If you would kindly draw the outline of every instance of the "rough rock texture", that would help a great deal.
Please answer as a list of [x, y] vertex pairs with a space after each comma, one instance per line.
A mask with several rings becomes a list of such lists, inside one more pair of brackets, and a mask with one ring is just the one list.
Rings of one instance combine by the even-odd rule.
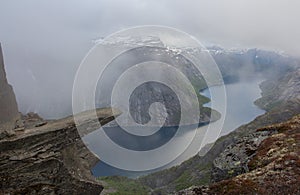
[[[31, 113], [23, 117], [22, 121], [25, 128], [17, 130], [15, 135], [0, 140], [0, 146], [1, 150], [0, 157], [0, 194], [93, 194], [99, 194], [103, 189], [102, 185], [93, 178], [90, 173], [90, 169], [98, 160], [85, 146], [81, 140], [73, 120], [73, 116], [54, 121], [43, 121], [35, 114]], [[99, 120], [103, 124], [111, 120], [113, 115], [111, 108], [105, 109], [98, 109], [97, 113]], [[89, 111], [81, 114], [82, 119], [79, 125], [93, 126], [88, 119]]]
[[242, 174], [230, 179], [215, 183], [209, 186], [192, 187], [181, 191], [177, 194], [242, 194], [300, 194], [300, 185], [299, 187], [300, 178], [300, 114], [289, 121], [275, 125], [271, 125], [257, 130], [257, 132], [267, 131], [273, 134], [263, 141], [262, 141], [248, 164], [250, 172]]
[[1, 47], [1, 43], [0, 46], [0, 112], [0, 126], [4, 127], [5, 124], [5, 129], [0, 127], [0, 138], [4, 136], [4, 134], [7, 134], [13, 127], [14, 129], [15, 121], [19, 119], [20, 115], [18, 111], [18, 108], [14, 92], [13, 91], [12, 86], [8, 84], [4, 67], [4, 61]]
[[207, 194], [208, 190], [208, 186], [192, 186], [188, 188], [180, 191], [174, 194], [179, 195], [207, 195], [208, 193]]
[[216, 193], [221, 194], [295, 194], [300, 194], [300, 157], [300, 115], [287, 122], [276, 125], [269, 126], [257, 131], [266, 131], [277, 132], [277, 133], [264, 140], [259, 147], [255, 155], [248, 164], [251, 172], [240, 175], [230, 180], [226, 180], [212, 185], [208, 191], [212, 194]]
[[239, 139], [236, 143], [228, 146], [213, 162], [212, 178], [212, 182], [216, 182], [224, 180], [249, 171], [248, 163], [254, 154], [258, 147], [261, 142], [269, 136], [272, 133], [267, 131], [258, 132], [252, 133]]

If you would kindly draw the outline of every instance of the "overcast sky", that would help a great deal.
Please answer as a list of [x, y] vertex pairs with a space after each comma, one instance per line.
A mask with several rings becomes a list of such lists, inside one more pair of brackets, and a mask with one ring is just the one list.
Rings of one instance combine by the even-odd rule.
[[[70, 110], [60, 107], [65, 103], [70, 101], [73, 80], [76, 70], [85, 54], [93, 45], [93, 39], [106, 36], [118, 30], [138, 25], [165, 25], [177, 28], [194, 36], [204, 43], [213, 43], [228, 47], [258, 47], [276, 50], [281, 50], [293, 55], [299, 55], [300, 47], [300, 10], [300, 0], [294, 0], [80, 0], [0, 0], [0, 42], [2, 43], [9, 82], [14, 86], [21, 112], [34, 111], [48, 112], [48, 117], [59, 114], [63, 115]], [[48, 103], [52, 107], [44, 107]]]

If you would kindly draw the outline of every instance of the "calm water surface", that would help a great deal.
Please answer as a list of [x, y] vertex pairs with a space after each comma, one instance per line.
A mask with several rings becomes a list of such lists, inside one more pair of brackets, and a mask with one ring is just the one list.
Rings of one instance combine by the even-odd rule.
[[[202, 146], [206, 143], [210, 143], [216, 140], [216, 132], [218, 132], [219, 136], [225, 135], [232, 131], [243, 124], [252, 121], [256, 117], [264, 113], [265, 112], [253, 104], [253, 102], [260, 97], [260, 93], [259, 84], [262, 81], [259, 79], [255, 79], [251, 81], [229, 84], [225, 85], [227, 97], [227, 105], [225, 113], [221, 113], [224, 120], [224, 124], [221, 131], [217, 129], [220, 125], [221, 120], [210, 124], [212, 129], [211, 133], [208, 132], [205, 138], [205, 142]], [[93, 167], [92, 172], [94, 176], [101, 176], [120, 175], [130, 177], [136, 177], [142, 175], [148, 174], [148, 173], [164, 169], [179, 164], [184, 161], [197, 154], [200, 149], [198, 145], [196, 146], [191, 145], [190, 149], [188, 150], [174, 161], [167, 165], [158, 169], [150, 171], [139, 172], [129, 171], [118, 169], [104, 163], [105, 162], [100, 162], [95, 166]], [[214, 86], [200, 93], [210, 98], [210, 93], [217, 95], [222, 93], [222, 87], [218, 86]], [[187, 130], [185, 134], [194, 133], [193, 131], [201, 131], [205, 132], [206, 126], [197, 129], [191, 130]], [[96, 137], [90, 134], [83, 138], [89, 142], [95, 141]], [[216, 110], [221, 111], [224, 105], [219, 104], [212, 105]], [[195, 137], [201, 142], [203, 137]], [[211, 107], [210, 102], [204, 106]]]

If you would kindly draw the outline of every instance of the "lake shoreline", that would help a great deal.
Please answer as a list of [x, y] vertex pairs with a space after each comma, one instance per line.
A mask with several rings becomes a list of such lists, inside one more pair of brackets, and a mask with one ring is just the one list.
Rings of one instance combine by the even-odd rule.
[[[243, 124], [252, 120], [256, 117], [264, 113], [265, 111], [258, 107], [254, 105], [254, 100], [261, 98], [261, 91], [259, 85], [262, 81], [262, 78], [255, 78], [248, 81], [243, 81], [236, 83], [225, 84], [226, 91], [229, 97], [228, 99], [232, 99], [232, 97], [240, 99], [243, 101], [229, 101], [228, 103], [236, 106], [228, 106], [229, 112], [233, 112], [231, 113], [221, 113], [221, 117], [225, 117], [231, 120], [237, 116], [239, 121], [233, 121], [233, 125], [229, 126], [225, 124], [225, 130], [222, 130], [220, 136], [227, 134]], [[103, 162], [99, 162], [92, 170], [93, 175], [97, 177], [102, 176], [107, 176], [118, 175], [125, 176], [131, 178], [135, 178], [140, 176], [145, 175], [158, 171], [166, 169], [176, 165], [176, 164], [170, 166], [166, 166], [156, 170], [140, 172], [120, 170], [108, 165]], [[216, 90], [223, 86], [213, 86], [204, 90], [200, 90], [201, 94], [205, 96], [204, 91], [206, 94], [210, 90]], [[214, 121], [211, 121], [200, 127], [198, 128], [206, 128], [208, 124], [215, 125], [220, 121], [218, 120]], [[239, 93], [245, 96], [245, 98], [238, 98], [237, 96]], [[249, 111], [246, 115], [240, 113], [245, 113], [246, 109]], [[236, 110], [230, 111], [233, 107], [238, 109]], [[209, 144], [215, 140], [211, 140], [213, 141], [208, 141]], [[245, 91], [244, 93], [244, 89], [248, 89]], [[231, 114], [233, 116], [228, 117]], [[192, 153], [190, 156], [194, 156]], [[180, 165], [180, 162], [176, 163]], [[209, 106], [210, 103], [206, 104]], [[230, 121], [226, 123], [231, 123]], [[188, 160], [188, 158], [184, 160]], [[206, 97], [211, 98], [207, 96]]]

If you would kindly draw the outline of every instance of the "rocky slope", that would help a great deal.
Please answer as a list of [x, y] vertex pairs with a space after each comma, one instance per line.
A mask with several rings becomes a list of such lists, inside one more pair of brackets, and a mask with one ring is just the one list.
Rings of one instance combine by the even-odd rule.
[[[209, 186], [192, 187], [179, 192], [176, 194], [229, 194], [300, 194], [300, 185], [299, 187], [300, 178], [300, 115], [298, 115], [286, 122], [268, 126], [256, 130], [257, 133], [264, 132], [271, 134], [259, 144], [259, 146], [253, 150], [253, 155], [248, 159], [248, 162], [244, 165], [250, 168], [244, 173], [232, 178], [215, 183]], [[243, 151], [235, 153], [248, 153]], [[233, 147], [238, 147], [238, 144]]]
[[[267, 95], [274, 98], [268, 100], [268, 103], [274, 105], [267, 109], [266, 113], [256, 118], [256, 119], [249, 123], [240, 127], [231, 133], [218, 139], [210, 151], [204, 157], [196, 156], [176, 167], [149, 175], [148, 176], [138, 179], [144, 184], [154, 189], [154, 194], [164, 194], [183, 189], [193, 185], [200, 185], [207, 184], [224, 179], [233, 177], [249, 170], [247, 164], [261, 142], [273, 133], [267, 132], [257, 132], [256, 129], [276, 123], [285, 121], [300, 113], [299, 94], [298, 87], [299, 89], [300, 80], [299, 75], [300, 69], [296, 67], [292, 67], [292, 70], [285, 73], [278, 80], [270, 79], [266, 82], [272, 81], [277, 88], [274, 90], [266, 92], [266, 88], [262, 87], [263, 100]], [[280, 98], [280, 104], [275, 104]]]
[[[258, 99], [255, 103], [269, 112], [266, 113], [267, 118], [264, 117], [260, 120], [265, 119], [263, 120], [267, 121], [269, 117], [272, 121], [271, 117], [276, 118], [280, 116], [275, 117], [275, 115], [281, 114], [284, 119], [284, 115], [292, 117], [292, 115], [287, 113], [287, 111], [291, 112], [292, 111], [297, 115], [300, 111], [300, 93], [299, 89], [300, 81], [300, 68], [296, 68], [296, 69], [288, 73], [282, 77], [278, 80], [271, 79], [266, 81], [262, 83], [261, 87], [263, 92], [262, 98]], [[214, 160], [213, 164], [213, 168], [212, 181], [218, 181], [226, 179], [249, 171], [248, 164], [249, 160], [254, 154], [257, 148], [261, 142], [272, 134], [272, 132], [257, 131], [253, 132], [248, 131], [242, 134], [241, 138], [238, 139], [235, 143], [230, 145]], [[237, 131], [242, 132], [242, 130], [240, 129]]]

